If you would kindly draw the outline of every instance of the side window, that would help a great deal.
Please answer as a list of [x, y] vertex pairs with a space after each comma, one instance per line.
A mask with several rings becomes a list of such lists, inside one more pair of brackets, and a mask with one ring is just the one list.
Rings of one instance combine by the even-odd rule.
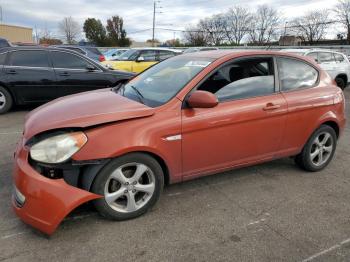
[[281, 84], [281, 90], [286, 91], [298, 89], [300, 88], [311, 87], [315, 85], [318, 79], [318, 71], [314, 68], [306, 63], [299, 60], [287, 58], [278, 58], [278, 64], [279, 76]]
[[140, 57], [143, 57], [144, 59], [144, 61], [156, 61], [156, 50], [144, 50], [146, 51], [142, 51], [140, 55]]
[[33, 50], [24, 50], [22, 51], [15, 51], [10, 54], [10, 58], [9, 65], [15, 66], [36, 67], [49, 67], [47, 51]]
[[313, 58], [316, 62], [320, 61], [318, 59], [318, 53], [317, 52], [313, 52], [308, 54], [307, 55], [307, 56]]
[[174, 53], [170, 51], [166, 51], [163, 50], [159, 51], [159, 61], [162, 61], [168, 58], [175, 56], [175, 53]]
[[7, 53], [1, 53], [0, 56], [0, 65], [4, 65], [6, 60]]
[[334, 54], [334, 55], [336, 62], [344, 62], [344, 60], [345, 60], [343, 55], [335, 53]]
[[79, 48], [69, 47], [61, 47], [64, 49], [72, 50], [81, 54], [85, 55], [86, 53], [86, 52]]
[[86, 69], [88, 65], [91, 65], [87, 61], [73, 54], [68, 53], [64, 52], [54, 51], [52, 52], [51, 53], [51, 57], [54, 68], [58, 68], [75, 69]]
[[328, 52], [319, 52], [318, 58], [320, 63], [324, 63], [335, 62], [334, 58], [332, 53]]
[[243, 60], [224, 66], [217, 71], [197, 89], [208, 91], [214, 93], [218, 97], [219, 101], [223, 101], [247, 98], [267, 95], [275, 93], [273, 58], [258, 58], [250, 59]]

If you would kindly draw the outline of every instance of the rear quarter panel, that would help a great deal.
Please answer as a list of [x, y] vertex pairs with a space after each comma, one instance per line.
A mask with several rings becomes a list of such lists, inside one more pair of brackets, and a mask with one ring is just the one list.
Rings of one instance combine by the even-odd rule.
[[340, 98], [337, 104], [335, 101], [341, 91], [338, 87], [332, 84], [332, 79], [322, 71], [321, 76], [321, 81], [317, 87], [283, 93], [288, 103], [288, 116], [286, 124], [284, 141], [281, 149], [289, 152], [286, 154], [296, 154], [300, 152], [309, 138], [316, 129], [324, 123], [329, 121], [336, 122], [341, 131], [345, 124], [344, 105], [344, 101]]

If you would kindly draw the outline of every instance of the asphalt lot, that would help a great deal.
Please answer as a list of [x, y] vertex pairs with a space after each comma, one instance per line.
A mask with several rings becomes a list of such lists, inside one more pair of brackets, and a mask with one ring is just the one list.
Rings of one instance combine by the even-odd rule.
[[[11, 208], [12, 172], [12, 157], [15, 144], [21, 134], [24, 116], [29, 110], [20, 109], [0, 117], [0, 261], [239, 261], [350, 261], [350, 123], [339, 142], [335, 158], [328, 168], [318, 173], [306, 173], [297, 168], [292, 159], [283, 159], [260, 165], [220, 174], [166, 187], [161, 199], [153, 210], [144, 216], [133, 220], [122, 222], [113, 222], [103, 219], [88, 205], [74, 212], [64, 221], [54, 235], [49, 238], [39, 233], [21, 222], [14, 214]], [[347, 103], [347, 115], [350, 119], [350, 88], [346, 91]]]

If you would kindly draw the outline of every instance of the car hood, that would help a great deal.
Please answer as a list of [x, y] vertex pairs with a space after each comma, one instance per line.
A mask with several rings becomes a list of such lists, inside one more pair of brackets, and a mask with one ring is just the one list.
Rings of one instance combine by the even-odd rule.
[[24, 130], [24, 137], [28, 139], [42, 132], [54, 129], [74, 127], [78, 127], [83, 128], [96, 125], [130, 119], [150, 116], [154, 114], [155, 109], [151, 108], [122, 96], [109, 89], [103, 89], [72, 95], [54, 100], [36, 109], [27, 115]]

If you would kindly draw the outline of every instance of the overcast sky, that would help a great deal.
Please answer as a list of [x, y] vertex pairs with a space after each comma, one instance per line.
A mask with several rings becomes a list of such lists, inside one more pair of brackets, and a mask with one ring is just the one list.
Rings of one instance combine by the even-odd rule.
[[[71, 16], [82, 25], [85, 19], [91, 17], [99, 19], [105, 24], [107, 18], [117, 14], [123, 17], [128, 36], [137, 41], [144, 41], [152, 37], [152, 30], [136, 32], [142, 30], [152, 29], [153, 0], [41, 0], [0, 0], [0, 4], [3, 11], [3, 23], [26, 26], [35, 28], [36, 27], [40, 30], [47, 28], [53, 36], [60, 37], [57, 29], [59, 20], [66, 16]], [[253, 9], [260, 4], [268, 4], [278, 9], [284, 16], [287, 20], [311, 10], [329, 8], [336, 3], [336, 0], [253, 0], [246, 1], [237, 0], [162, 0], [157, 4], [161, 7], [158, 11], [163, 12], [156, 15], [156, 27], [176, 29], [182, 30], [188, 25], [197, 23], [200, 19], [218, 13], [223, 12], [234, 5], [243, 5]], [[163, 41], [174, 37], [174, 33], [163, 30], [156, 30], [156, 38]], [[181, 32], [176, 32], [175, 36], [181, 38]]]

